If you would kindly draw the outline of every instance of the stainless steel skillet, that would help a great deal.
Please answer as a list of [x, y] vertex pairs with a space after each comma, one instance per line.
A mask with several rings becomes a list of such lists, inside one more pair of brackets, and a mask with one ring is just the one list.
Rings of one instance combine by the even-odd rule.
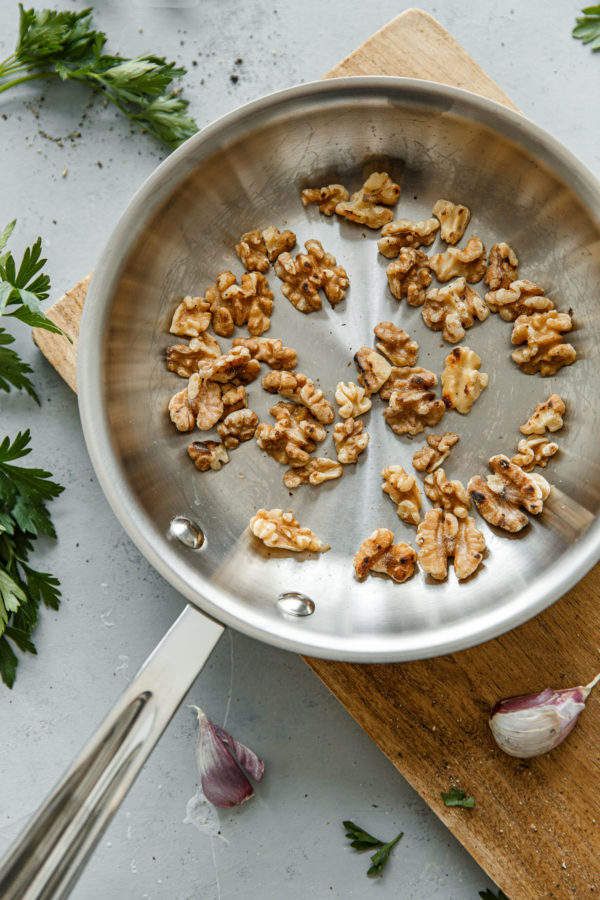
[[[137, 194], [116, 228], [95, 272], [82, 324], [78, 368], [81, 415], [90, 454], [105, 493], [121, 523], [150, 562], [208, 618], [189, 605], [106, 722], [20, 840], [0, 872], [0, 895], [8, 897], [64, 896], [191, 681], [201, 669], [225, 623], [281, 647], [313, 655], [366, 662], [413, 659], [451, 652], [489, 639], [535, 615], [574, 584], [599, 558], [600, 471], [597, 452], [599, 369], [600, 186], [578, 161], [544, 132], [504, 107], [457, 89], [407, 79], [359, 77], [296, 87], [248, 105], [204, 130], [163, 163]], [[166, 415], [167, 398], [184, 384], [163, 365], [169, 320], [178, 296], [202, 292], [223, 268], [242, 274], [232, 247], [243, 231], [272, 224], [293, 228], [300, 242], [316, 236], [348, 270], [352, 285], [344, 304], [303, 317], [280, 295], [276, 276], [269, 276], [277, 298], [270, 334], [297, 348], [300, 368], [328, 389], [353, 376], [348, 364], [359, 345], [371, 343], [373, 325], [384, 318], [396, 321], [420, 342], [420, 364], [440, 373], [449, 347], [423, 325], [419, 311], [393, 299], [386, 288], [385, 261], [376, 253], [376, 234], [300, 206], [300, 189], [337, 180], [356, 190], [372, 169], [386, 169], [404, 188], [396, 215], [424, 219], [440, 196], [464, 202], [473, 210], [469, 232], [490, 244], [505, 239], [518, 251], [521, 276], [543, 284], [558, 308], [575, 309], [577, 364], [548, 379], [523, 375], [510, 360], [510, 326], [494, 316], [469, 331], [465, 342], [481, 356], [491, 383], [467, 418], [450, 413], [441, 424], [462, 434], [447, 473], [464, 481], [484, 469], [491, 453], [514, 451], [520, 425], [538, 402], [556, 390], [568, 401], [568, 424], [560, 436], [561, 454], [550, 470], [555, 489], [542, 516], [516, 537], [501, 535], [483, 525], [489, 549], [483, 569], [468, 582], [435, 584], [419, 574], [401, 587], [375, 577], [360, 586], [352, 576], [351, 555], [375, 526], [387, 526], [405, 541], [415, 537], [380, 490], [380, 469], [394, 462], [408, 468], [418, 440], [399, 439], [385, 427], [376, 403], [365, 422], [372, 439], [366, 455], [338, 482], [289, 494], [281, 482], [282, 468], [250, 442], [231, 452], [231, 461], [221, 472], [197, 473], [185, 453], [190, 436], [176, 434]], [[331, 542], [333, 550], [319, 558], [264, 553], [247, 532], [249, 517], [259, 507], [292, 507], [300, 521]], [[250, 405], [266, 421], [272, 400], [256, 383], [249, 388]]]

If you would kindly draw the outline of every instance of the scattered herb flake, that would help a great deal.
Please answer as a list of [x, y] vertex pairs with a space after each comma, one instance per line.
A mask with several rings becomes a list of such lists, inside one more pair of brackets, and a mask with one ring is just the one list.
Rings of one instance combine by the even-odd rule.
[[474, 797], [467, 797], [465, 792], [459, 789], [455, 785], [451, 785], [448, 792], [441, 792], [441, 796], [444, 802], [447, 807], [454, 807], [473, 808], [475, 804]]
[[368, 833], [351, 821], [347, 820], [342, 823], [346, 831], [346, 837], [351, 840], [351, 847], [358, 851], [371, 850], [377, 847], [377, 851], [371, 857], [371, 865], [366, 874], [370, 877], [377, 877], [381, 875], [390, 855], [392, 849], [400, 840], [404, 836], [402, 831], [391, 842], [384, 842]]

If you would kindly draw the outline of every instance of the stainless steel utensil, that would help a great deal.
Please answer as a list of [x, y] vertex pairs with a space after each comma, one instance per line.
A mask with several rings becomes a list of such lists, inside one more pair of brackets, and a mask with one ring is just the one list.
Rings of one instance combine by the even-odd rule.
[[[360, 76], [300, 86], [249, 104], [208, 127], [165, 161], [138, 192], [117, 226], [93, 277], [82, 324], [78, 370], [80, 409], [88, 447], [102, 487], [119, 520], [145, 556], [193, 604], [215, 619], [280, 647], [312, 655], [367, 662], [408, 660], [451, 652], [492, 638], [538, 613], [580, 579], [599, 557], [600, 468], [596, 449], [600, 394], [598, 288], [600, 281], [600, 186], [574, 157], [541, 129], [496, 103], [454, 88], [408, 79]], [[166, 414], [168, 398], [185, 384], [163, 365], [170, 318], [178, 296], [203, 292], [221, 269], [243, 272], [232, 248], [243, 231], [272, 224], [293, 228], [300, 242], [317, 237], [348, 270], [352, 286], [343, 304], [303, 317], [281, 295], [275, 273], [268, 275], [277, 300], [270, 333], [298, 350], [298, 369], [317, 379], [331, 398], [335, 383], [356, 377], [348, 362], [361, 344], [372, 345], [374, 324], [388, 318], [402, 325], [421, 345], [419, 364], [440, 373], [450, 347], [424, 326], [419, 311], [395, 300], [386, 288], [385, 261], [376, 251], [376, 233], [300, 205], [301, 188], [339, 181], [356, 191], [370, 171], [385, 169], [404, 186], [396, 216], [425, 219], [440, 196], [467, 204], [473, 213], [467, 236], [479, 235], [487, 245], [505, 239], [520, 255], [520, 275], [542, 284], [559, 309], [575, 309], [577, 364], [548, 379], [524, 375], [510, 360], [511, 326], [494, 316], [469, 331], [464, 342], [480, 355], [491, 382], [467, 418], [449, 412], [440, 425], [462, 435], [446, 470], [466, 483], [496, 451], [513, 454], [520, 426], [540, 400], [557, 390], [568, 403], [567, 424], [559, 436], [561, 451], [547, 473], [556, 487], [542, 515], [517, 536], [502, 535], [479, 520], [489, 546], [485, 563], [474, 577], [459, 585], [453, 573], [440, 585], [419, 574], [401, 587], [380, 577], [357, 583], [350, 560], [362, 540], [377, 526], [390, 527], [403, 541], [414, 539], [414, 530], [400, 522], [380, 486], [380, 468], [393, 462], [410, 469], [413, 451], [424, 441], [396, 437], [385, 425], [377, 401], [364, 420], [372, 439], [366, 454], [337, 482], [289, 493], [281, 481], [284, 469], [250, 442], [231, 452], [231, 462], [219, 472], [197, 473], [185, 451], [191, 435], [176, 433]], [[193, 677], [200, 670], [223, 627], [188, 607], [97, 735], [14, 848], [0, 872], [0, 893], [6, 898], [65, 896], [115, 809]], [[322, 557], [267, 553], [246, 530], [251, 515], [260, 507], [292, 507], [299, 520], [333, 545]], [[273, 399], [255, 383], [249, 387], [249, 405], [266, 421]], [[172, 689], [169, 697], [157, 696], [157, 668]]]

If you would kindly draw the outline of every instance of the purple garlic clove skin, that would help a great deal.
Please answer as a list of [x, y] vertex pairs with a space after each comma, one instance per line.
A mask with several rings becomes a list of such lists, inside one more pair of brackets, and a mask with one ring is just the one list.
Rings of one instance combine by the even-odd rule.
[[588, 685], [554, 691], [550, 687], [537, 694], [515, 696], [500, 701], [493, 707], [489, 721], [490, 728], [497, 745], [508, 755], [523, 759], [530, 758], [547, 753], [563, 741], [574, 728], [591, 690], [600, 680], [600, 674]]
[[197, 711], [199, 728], [196, 751], [202, 789], [207, 800], [218, 808], [228, 808], [243, 803], [255, 795], [250, 782], [241, 767], [260, 782], [264, 773], [264, 764], [253, 751], [237, 741], [221, 728], [213, 724], [199, 707], [192, 706]]

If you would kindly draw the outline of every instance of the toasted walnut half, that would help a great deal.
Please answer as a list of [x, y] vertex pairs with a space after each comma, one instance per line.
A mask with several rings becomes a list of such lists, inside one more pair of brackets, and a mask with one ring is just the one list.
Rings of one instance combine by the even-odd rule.
[[197, 338], [193, 338], [188, 344], [176, 344], [167, 348], [167, 368], [182, 377], [188, 378], [197, 371], [199, 362], [205, 359], [215, 358], [219, 356], [221, 352], [219, 345], [213, 337], [205, 332]]
[[421, 448], [414, 453], [412, 463], [415, 469], [429, 473], [435, 471], [445, 460], [449, 456], [451, 449], [460, 439], [458, 434], [450, 432], [446, 432], [442, 436], [430, 435], [427, 438], [427, 445]]
[[342, 418], [356, 417], [365, 413], [370, 410], [372, 405], [371, 400], [364, 387], [357, 385], [352, 382], [347, 383], [339, 382], [336, 387], [335, 394], [335, 398], [340, 407], [339, 413]]
[[423, 521], [418, 527], [416, 541], [419, 547], [418, 560], [421, 567], [426, 573], [437, 580], [443, 580], [447, 575], [448, 559], [452, 558], [457, 579], [462, 580], [473, 574], [482, 562], [485, 545], [485, 537], [476, 527], [474, 519], [470, 517], [459, 519], [451, 513], [438, 509], [434, 509], [427, 512]]
[[416, 562], [416, 554], [412, 547], [404, 543], [394, 544], [394, 534], [387, 529], [381, 528], [374, 531], [361, 545], [354, 557], [353, 562], [356, 574], [359, 579], [363, 579], [370, 571], [387, 575], [397, 582], [402, 583], [413, 575]]
[[478, 282], [483, 276], [486, 269], [486, 251], [483, 243], [478, 237], [471, 237], [464, 248], [450, 247], [442, 254], [437, 254], [429, 258], [429, 265], [439, 281], [445, 282], [457, 277], [465, 277], [468, 282]]
[[[273, 309], [273, 294], [264, 275], [255, 271], [242, 274], [240, 285], [234, 284], [227, 288], [222, 294], [222, 301], [228, 304], [233, 321], [236, 326], [247, 324], [249, 333], [256, 336], [261, 334], [270, 328], [270, 319]], [[216, 326], [212, 324], [216, 331]]]
[[359, 373], [358, 380], [366, 390], [370, 394], [377, 392], [388, 379], [392, 371], [392, 367], [383, 356], [367, 346], [362, 346], [354, 356], [354, 360]]
[[384, 480], [382, 486], [383, 492], [389, 495], [391, 500], [397, 504], [397, 514], [404, 521], [410, 524], [417, 525], [420, 521], [420, 511], [422, 503], [422, 494], [414, 476], [405, 472], [401, 466], [395, 465], [384, 468], [381, 473]]
[[236, 279], [231, 271], [227, 270], [219, 273], [216, 278], [215, 284], [206, 290], [206, 302], [208, 303], [212, 316], [212, 327], [216, 334], [225, 337], [229, 337], [233, 334], [234, 326], [234, 320], [231, 308], [231, 301], [225, 299], [224, 294], [229, 288], [236, 284]]
[[464, 235], [467, 226], [470, 220], [470, 212], [469, 208], [461, 204], [455, 204], [448, 200], [440, 199], [433, 208], [433, 214], [439, 221], [441, 225], [441, 236], [444, 241], [450, 244], [456, 244]]
[[209, 430], [218, 422], [223, 413], [223, 406], [221, 386], [213, 381], [202, 379], [197, 373], [190, 377], [187, 390], [190, 404], [196, 415], [196, 426], [201, 430]]
[[324, 457], [316, 457], [310, 459], [308, 463], [304, 466], [290, 469], [283, 475], [283, 481], [285, 486], [292, 489], [296, 488], [302, 484], [308, 483], [314, 486], [317, 486], [326, 481], [333, 480], [341, 477], [343, 470], [341, 465], [337, 462]]
[[224, 465], [230, 461], [226, 449], [222, 443], [209, 440], [205, 442], [195, 441], [188, 446], [187, 450], [197, 469], [201, 471], [206, 471], [210, 469], [217, 471]]
[[330, 549], [330, 545], [322, 542], [308, 527], [301, 527], [291, 510], [285, 512], [281, 509], [275, 509], [269, 510], [259, 509], [250, 521], [250, 531], [268, 547], [279, 549], [285, 549], [297, 552], [307, 551], [324, 552]]
[[503, 242], [492, 245], [490, 250], [489, 259], [485, 275], [485, 283], [489, 286], [491, 291], [508, 288], [518, 277], [518, 259], [515, 253], [507, 243]]
[[573, 346], [562, 341], [562, 336], [573, 328], [571, 317], [568, 313], [561, 313], [556, 310], [546, 312], [519, 316], [515, 321], [511, 340], [514, 345], [525, 345], [513, 351], [512, 358], [523, 372], [530, 374], [540, 373], [543, 377], [555, 374], [562, 367], [574, 363], [576, 359], [576, 352]]
[[255, 435], [258, 446], [282, 464], [297, 467], [306, 465], [317, 443], [325, 438], [325, 429], [305, 408], [294, 404], [277, 403], [270, 411], [277, 421], [274, 425], [263, 423], [258, 425]]
[[335, 425], [333, 432], [333, 438], [336, 449], [338, 460], [341, 464], [354, 464], [358, 461], [358, 456], [365, 450], [369, 442], [370, 436], [364, 429], [364, 422], [349, 417], [345, 422], [340, 422]]
[[471, 506], [471, 501], [467, 490], [459, 480], [448, 480], [443, 469], [439, 468], [437, 470], [427, 475], [424, 480], [424, 491], [435, 507], [443, 509], [460, 519], [465, 518]]
[[236, 253], [247, 270], [265, 273], [268, 271], [270, 265], [264, 240], [260, 230], [256, 229], [242, 235], [239, 242], [235, 247]]
[[[255, 372], [254, 379], [260, 369], [260, 364], [252, 359], [249, 351], [246, 347], [236, 346], [227, 353], [216, 358], [202, 361], [198, 366], [198, 374], [200, 378], [222, 383], [229, 383], [239, 378], [244, 379], [248, 370]], [[251, 362], [255, 363], [254, 367], [250, 368]]]
[[191, 337], [197, 337], [207, 330], [211, 322], [210, 302], [207, 298], [186, 296], [177, 307], [173, 316], [169, 330], [172, 334]]
[[384, 207], [395, 205], [401, 193], [401, 188], [390, 177], [387, 173], [379, 173], [375, 172], [370, 175], [359, 191], [353, 194], [351, 200], [339, 202], [335, 208], [335, 213], [356, 223], [361, 224], [373, 229], [378, 229], [393, 220], [393, 214], [391, 210]]
[[246, 407], [228, 414], [217, 427], [218, 433], [226, 448], [231, 449], [235, 448], [242, 442], [248, 441], [254, 436], [258, 423], [258, 416], [251, 410]]
[[530, 513], [537, 515], [542, 512], [544, 501], [552, 488], [542, 476], [524, 472], [521, 468], [502, 455], [496, 455], [489, 460], [489, 464], [494, 474], [485, 479], [476, 475], [469, 481], [468, 490], [473, 502], [484, 519], [491, 524], [513, 533], [520, 532], [530, 521], [520, 507], [524, 507]]
[[319, 188], [309, 188], [302, 191], [301, 196], [302, 203], [305, 207], [312, 203], [316, 203], [320, 212], [328, 216], [332, 216], [336, 210], [337, 204], [343, 201], [347, 201], [350, 195], [347, 189], [341, 184], [332, 184]]
[[459, 341], [465, 336], [465, 329], [471, 327], [476, 320], [483, 321], [489, 316], [489, 309], [475, 290], [468, 286], [464, 277], [460, 277], [444, 287], [428, 291], [422, 311], [423, 320], [433, 330], [442, 330], [443, 338], [452, 343]]
[[429, 259], [423, 251], [412, 248], [401, 248], [399, 258], [388, 265], [386, 271], [391, 292], [399, 300], [406, 296], [407, 303], [412, 306], [420, 306], [425, 300], [426, 290], [431, 283], [433, 277], [429, 267]]
[[432, 244], [439, 228], [439, 222], [433, 218], [418, 222], [406, 219], [402, 219], [391, 222], [384, 226], [381, 232], [382, 236], [378, 241], [378, 248], [380, 253], [387, 258], [393, 259], [398, 256], [402, 247], [413, 247], [417, 248], [422, 245], [428, 246]]
[[396, 434], [417, 434], [423, 431], [426, 426], [435, 426], [444, 414], [446, 408], [443, 401], [436, 396], [432, 389], [437, 383], [437, 375], [420, 367], [414, 368], [407, 367], [394, 369], [390, 378], [379, 392], [382, 399], [389, 399], [389, 405], [383, 412], [384, 418]]
[[282, 292], [299, 311], [307, 314], [321, 308], [321, 299], [318, 290], [323, 289], [325, 295], [332, 306], [342, 300], [349, 285], [349, 281], [346, 270], [342, 266], [338, 265], [334, 256], [324, 250], [321, 243], [316, 240], [305, 241], [306, 253], [298, 253], [295, 259], [287, 252], [282, 253], [275, 262], [275, 272], [283, 282]]
[[222, 419], [226, 418], [229, 414], [243, 408], [247, 407], [247, 397], [245, 389], [243, 385], [224, 385], [222, 388], [223, 412]]
[[272, 371], [263, 376], [262, 383], [263, 388], [271, 393], [278, 393], [283, 397], [308, 408], [313, 415], [320, 423], [327, 424], [333, 422], [335, 415], [333, 407], [325, 397], [322, 390], [315, 385], [313, 381], [304, 374], [295, 372]]
[[481, 358], [468, 347], [461, 346], [454, 348], [446, 358], [446, 362], [442, 377], [442, 397], [447, 409], [456, 409], [459, 413], [464, 415], [468, 414], [474, 403], [488, 384], [488, 374], [478, 371], [481, 365]]
[[546, 438], [541, 436], [533, 436], [521, 439], [518, 444], [518, 453], [511, 458], [511, 462], [517, 465], [526, 472], [531, 472], [535, 466], [546, 467], [549, 459], [558, 452], [559, 448], [558, 444], [550, 441]]
[[559, 430], [563, 427], [563, 418], [566, 408], [563, 399], [557, 394], [551, 394], [546, 401], [537, 404], [534, 412], [524, 425], [520, 426], [520, 430], [523, 434], [528, 435], [534, 434], [541, 435], [547, 431], [551, 432], [555, 432]]
[[176, 427], [178, 431], [185, 432], [193, 430], [196, 421], [195, 412], [191, 406], [189, 399], [187, 387], [185, 389], [173, 395], [170, 400], [168, 405], [168, 409], [171, 420]]
[[266, 338], [254, 337], [256, 338], [235, 338], [232, 342], [232, 347], [241, 346], [246, 347], [252, 357], [260, 362], [265, 362], [271, 369], [280, 369], [291, 370], [297, 365], [297, 355], [294, 349], [284, 346], [280, 339]]
[[485, 294], [486, 302], [492, 312], [498, 312], [501, 318], [511, 322], [521, 315], [528, 315], [538, 312], [545, 312], [554, 308], [554, 304], [549, 298], [545, 297], [543, 288], [528, 280], [515, 280], [509, 286], [490, 291]]
[[284, 252], [289, 252], [296, 244], [296, 237], [295, 233], [288, 229], [281, 232], [274, 226], [268, 226], [262, 233], [263, 240], [265, 245], [268, 258], [271, 263], [274, 263], [277, 258]]
[[386, 356], [394, 366], [414, 366], [417, 360], [420, 346], [402, 329], [387, 320], [377, 324], [374, 328], [374, 332], [379, 341], [376, 345], [377, 349]]

